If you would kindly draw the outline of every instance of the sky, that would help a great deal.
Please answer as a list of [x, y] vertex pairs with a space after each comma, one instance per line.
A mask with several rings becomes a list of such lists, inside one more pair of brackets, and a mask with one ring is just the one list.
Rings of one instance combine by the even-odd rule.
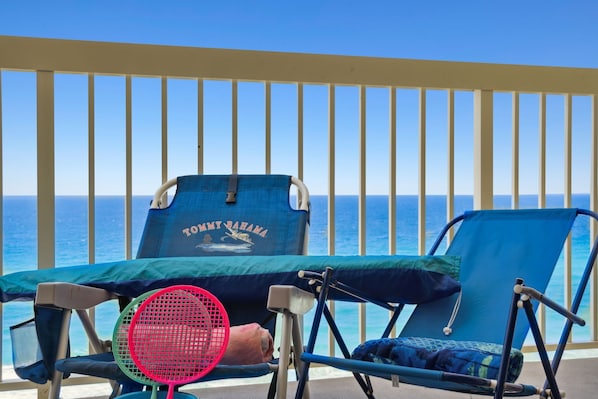
[[[496, 63], [597, 68], [598, 2], [592, 0], [468, 1], [352, 1], [283, 1], [200, 1], [113, 1], [28, 1], [0, 0], [0, 35], [239, 49]], [[27, 151], [34, 147], [34, 78], [3, 71], [4, 194], [31, 194], [35, 187], [25, 183], [33, 172]], [[57, 193], [86, 194], [85, 138], [72, 132], [86, 128], [86, 119], [72, 116], [76, 106], [85, 112], [85, 80], [80, 77], [56, 77], [56, 86], [64, 89], [56, 98], [57, 177]], [[168, 90], [176, 105], [169, 132], [174, 132], [169, 150], [177, 153], [168, 169], [173, 175], [190, 173], [193, 155], [187, 142], [178, 142], [177, 134], [184, 136], [195, 122], [185, 111], [192, 108], [193, 94], [183, 83], [171, 82]], [[159, 137], [159, 83], [139, 79], [134, 82], [134, 115], [145, 114], [147, 118], [134, 120], [134, 128], [145, 132], [144, 139], [133, 137], [141, 143], [147, 137]], [[122, 130], [123, 108], [110, 108], [123, 100], [122, 79], [105, 78], [97, 84], [97, 132]], [[384, 147], [386, 114], [371, 117], [372, 144], [368, 146], [368, 192], [385, 193], [387, 183], [384, 163], [376, 154], [388, 152]], [[134, 193], [152, 193], [159, 175], [158, 149], [148, 146], [147, 150], [135, 156], [136, 179]], [[348, 143], [357, 140], [355, 107], [358, 93], [348, 88], [338, 105], [338, 113], [345, 112], [346, 118], [337, 117], [338, 131], [349, 130]], [[315, 114], [313, 126], [306, 120], [306, 135], [325, 129], [325, 89], [306, 88], [306, 98], [313, 99], [305, 112]], [[273, 127], [282, 130], [294, 128], [284, 124], [291, 117], [284, 107], [294, 97], [287, 87], [274, 87]], [[227, 85], [214, 84], [208, 87], [210, 101], [206, 103], [206, 131], [216, 118], [219, 108], [226, 107]], [[240, 86], [240, 118], [248, 129], [259, 129], [263, 122], [255, 119], [250, 105], [243, 106], [244, 97], [260, 89], [249, 84]], [[114, 194], [114, 187], [122, 187], [123, 176], [106, 171], [99, 173], [96, 184], [98, 193]], [[315, 193], [326, 193], [326, 181], [322, 179], [321, 166], [307, 159], [305, 174]], [[337, 169], [354, 169], [356, 150], [340, 137]], [[573, 126], [587, 135], [589, 105], [586, 99], [575, 99], [574, 106], [580, 108]], [[274, 145], [282, 149], [274, 157], [276, 172], [284, 172], [286, 158], [293, 160], [292, 152], [282, 148], [287, 138], [274, 134]], [[113, 144], [98, 137], [98, 159], [122, 167], [125, 161], [115, 160]], [[562, 104], [560, 98], [548, 98], [548, 108], [554, 118], [547, 134], [558, 136]], [[413, 93], [400, 93], [399, 106], [404, 101], [402, 120], [415, 124]], [[240, 165], [255, 155], [248, 134], [240, 131]], [[373, 90], [367, 95], [372, 115], [384, 108], [386, 94]], [[224, 157], [211, 150], [206, 157], [206, 172], [227, 173], [219, 164]], [[351, 173], [337, 179], [337, 193], [354, 193], [356, 186]], [[442, 193], [445, 188], [444, 173], [428, 176], [429, 193]], [[530, 168], [522, 168], [523, 185], [536, 177], [534, 154], [521, 156], [530, 162]], [[443, 106], [443, 95], [429, 93], [429, 113]], [[229, 144], [225, 134], [206, 139], [206, 148], [218, 148], [222, 139], [225, 148]], [[471, 116], [465, 112], [455, 121], [468, 135], [471, 130]], [[510, 109], [509, 99], [497, 97], [495, 101], [497, 115]], [[457, 192], [470, 193], [472, 185], [470, 177], [458, 180]], [[399, 191], [416, 192], [417, 182], [406, 179], [399, 186]], [[457, 159], [457, 170], [470, 176], [471, 161]], [[499, 152], [494, 169], [508, 168], [510, 161]], [[554, 184], [549, 182], [549, 190], [558, 191], [563, 185], [556, 168]], [[509, 191], [507, 178], [495, 181], [497, 192]], [[399, 150], [399, 165], [408, 165], [412, 155]], [[532, 97], [522, 99], [522, 107], [533, 109], [538, 101]], [[306, 156], [317, 160], [321, 156], [317, 149], [306, 149]], [[430, 159], [443, 159], [434, 155], [435, 140], [430, 138]], [[499, 141], [501, 129], [509, 129], [510, 123], [494, 126]], [[464, 95], [456, 100], [466, 104], [471, 103], [471, 96]], [[244, 168], [249, 173], [260, 173], [260, 166]], [[529, 130], [534, 132], [537, 116], [529, 120]], [[429, 123], [431, 134], [444, 128]], [[581, 171], [578, 175], [585, 181], [588, 173]], [[226, 131], [227, 125], [213, 128]], [[143, 172], [152, 178], [142, 179]], [[561, 157], [556, 149], [554, 159]]]
[[598, 37], [598, 5], [592, 0], [568, 1], [557, 0], [455, 1], [406, 1], [398, 0], [368, 1], [341, 0], [325, 1], [261, 1], [241, 0], [201, 1], [107, 0], [101, 1], [59, 0], [50, 2], [25, 0], [16, 2], [3, 0], [0, 15], [0, 34], [8, 35], [224, 48], [427, 59], [589, 67], [598, 67], [598, 56], [593, 38]]

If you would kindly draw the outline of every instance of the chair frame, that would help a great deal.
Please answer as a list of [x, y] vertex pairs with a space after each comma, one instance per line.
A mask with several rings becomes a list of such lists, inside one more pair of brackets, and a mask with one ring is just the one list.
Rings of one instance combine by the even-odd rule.
[[[368, 399], [374, 399], [373, 388], [369, 376], [385, 378], [397, 383], [399, 376], [423, 379], [440, 379], [454, 385], [468, 384], [480, 387], [481, 391], [473, 393], [492, 395], [496, 398], [507, 396], [549, 395], [556, 399], [562, 398], [556, 379], [556, 374], [569, 337], [574, 324], [582, 326], [586, 323], [577, 313], [583, 298], [585, 288], [589, 283], [594, 264], [598, 254], [598, 239], [590, 236], [592, 244], [583, 273], [579, 280], [579, 285], [569, 310], [548, 298], [532, 287], [525, 286], [523, 279], [514, 281], [508, 320], [505, 330], [501, 362], [497, 380], [492, 380], [466, 375], [394, 365], [373, 363], [351, 359], [351, 354], [327, 304], [330, 294], [335, 289], [351, 296], [357, 301], [373, 303], [390, 311], [390, 318], [381, 338], [388, 338], [395, 325], [405, 305], [389, 303], [364, 294], [342, 283], [335, 278], [333, 269], [329, 269], [322, 273], [303, 272], [300, 277], [309, 279], [314, 288], [317, 298], [313, 324], [305, 349], [301, 357], [303, 362], [295, 398], [300, 398], [307, 385], [310, 363], [317, 363], [352, 372], [354, 377]], [[506, 382], [506, 373], [519, 309], [523, 309], [536, 345], [545, 374], [546, 380], [542, 388], [531, 385]], [[533, 300], [540, 302], [567, 319], [551, 363], [548, 356], [532, 304]], [[323, 315], [344, 358], [314, 354], [315, 343]], [[465, 218], [463, 214], [448, 223], [442, 230], [429, 251], [429, 255], [435, 254], [449, 231]], [[598, 213], [578, 208], [577, 215], [585, 215], [594, 223], [598, 222]], [[466, 390], [451, 389], [456, 391], [470, 392]]]

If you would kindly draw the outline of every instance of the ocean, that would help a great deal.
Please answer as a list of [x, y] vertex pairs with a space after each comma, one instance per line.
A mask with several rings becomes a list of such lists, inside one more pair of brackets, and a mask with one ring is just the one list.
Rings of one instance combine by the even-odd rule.
[[[4, 242], [3, 264], [5, 274], [36, 268], [37, 258], [36, 236], [37, 232], [36, 198], [31, 196], [5, 196], [3, 204], [4, 222], [3, 226]], [[88, 264], [87, 197], [64, 196], [56, 198], [56, 267]], [[96, 210], [96, 263], [116, 261], [125, 258], [124, 235], [124, 198], [115, 196], [97, 197], [95, 204]], [[335, 255], [358, 255], [358, 198], [354, 196], [336, 196]], [[388, 200], [386, 196], [367, 196], [366, 201], [366, 246], [365, 251], [367, 255], [386, 255], [389, 251], [388, 234]], [[416, 196], [399, 196], [396, 203], [397, 215], [397, 254], [417, 255], [417, 213], [418, 205]], [[311, 196], [311, 218], [308, 255], [326, 255], [328, 247], [327, 224], [327, 196]], [[33, 317], [31, 302], [10, 302], [3, 306], [2, 365], [11, 365], [11, 345], [8, 327]], [[426, 248], [430, 247], [446, 220], [446, 200], [444, 196], [428, 196], [426, 204]], [[357, 317], [357, 306], [352, 303], [338, 303], [336, 310], [337, 318], [342, 329], [348, 333], [348, 343], [350, 347], [358, 344]], [[133, 200], [133, 254], [140, 240], [151, 196], [135, 196]], [[101, 304], [97, 310], [98, 330], [100, 337], [107, 339], [111, 336], [114, 323], [118, 315], [115, 303]], [[367, 306], [367, 339], [376, 338], [381, 332], [388, 317], [386, 311]], [[588, 226], [577, 222], [572, 233], [573, 261], [583, 256], [589, 245]], [[82, 354], [86, 352], [87, 343], [77, 318], [73, 317], [72, 327], [71, 350], [72, 354]], [[563, 269], [561, 265], [555, 272], [547, 294], [558, 301], [563, 297]], [[456, 196], [455, 201], [455, 216], [473, 207], [472, 196]], [[589, 208], [589, 194], [573, 195], [573, 207]], [[520, 208], [533, 208], [537, 206], [537, 197], [529, 195], [520, 197]], [[560, 318], [554, 318], [548, 313], [547, 321], [548, 341], [559, 338], [550, 334], [553, 326], [560, 326]], [[496, 196], [494, 208], [510, 208], [510, 196]], [[563, 205], [562, 195], [548, 195], [547, 207], [559, 207]], [[575, 342], [589, 339], [589, 330], [575, 327], [574, 332]], [[588, 297], [580, 308], [582, 317], [589, 312]], [[319, 339], [318, 347], [325, 349], [325, 339]], [[309, 326], [311, 314], [305, 316], [305, 324]]]

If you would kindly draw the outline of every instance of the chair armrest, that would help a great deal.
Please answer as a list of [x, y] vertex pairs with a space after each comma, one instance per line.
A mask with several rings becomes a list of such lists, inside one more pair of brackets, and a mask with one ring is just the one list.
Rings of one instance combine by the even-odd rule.
[[520, 284], [516, 284], [514, 287], [514, 293], [524, 295], [534, 298], [545, 305], [568, 319], [572, 322], [577, 324], [584, 327], [586, 323], [585, 320], [576, 314], [573, 313], [568, 309], [555, 302], [546, 296], [542, 293], [531, 287]]
[[313, 307], [315, 298], [313, 294], [307, 291], [302, 290], [294, 286], [288, 285], [274, 285], [269, 287], [269, 293], [267, 303], [267, 308], [273, 312], [282, 313], [288, 311], [294, 314], [301, 315], [305, 314]]
[[88, 309], [108, 300], [117, 299], [116, 295], [105, 290], [98, 288], [63, 282], [52, 282], [50, 283], [40, 283], [37, 288], [35, 303], [36, 305], [79, 310]]

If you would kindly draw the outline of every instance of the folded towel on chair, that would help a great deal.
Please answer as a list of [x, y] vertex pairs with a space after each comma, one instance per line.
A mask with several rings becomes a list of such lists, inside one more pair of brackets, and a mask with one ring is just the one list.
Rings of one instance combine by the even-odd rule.
[[[386, 338], [368, 341], [358, 346], [352, 354], [352, 359], [419, 368], [437, 370], [492, 379], [496, 379], [502, 356], [502, 345], [484, 342], [445, 340], [417, 337], [400, 337], [398, 338]], [[511, 349], [509, 367], [507, 371], [507, 382], [514, 382], [520, 374], [523, 364], [523, 354], [518, 349]]]
[[[192, 327], [180, 324], [172, 324], [168, 325], [155, 325], [139, 327], [135, 332], [139, 340], [154, 341], [150, 344], [166, 352], [169, 357], [182, 359], [187, 357], [204, 358], [216, 358], [221, 347], [223, 328], [208, 329]], [[225, 365], [246, 365], [262, 363], [273, 359], [273, 339], [269, 331], [256, 323], [251, 323], [230, 327], [229, 340], [224, 354], [218, 363]], [[186, 334], [186, 345], [180, 346], [178, 341], [173, 341], [172, 345], [165, 349], [164, 336], [182, 336]]]

